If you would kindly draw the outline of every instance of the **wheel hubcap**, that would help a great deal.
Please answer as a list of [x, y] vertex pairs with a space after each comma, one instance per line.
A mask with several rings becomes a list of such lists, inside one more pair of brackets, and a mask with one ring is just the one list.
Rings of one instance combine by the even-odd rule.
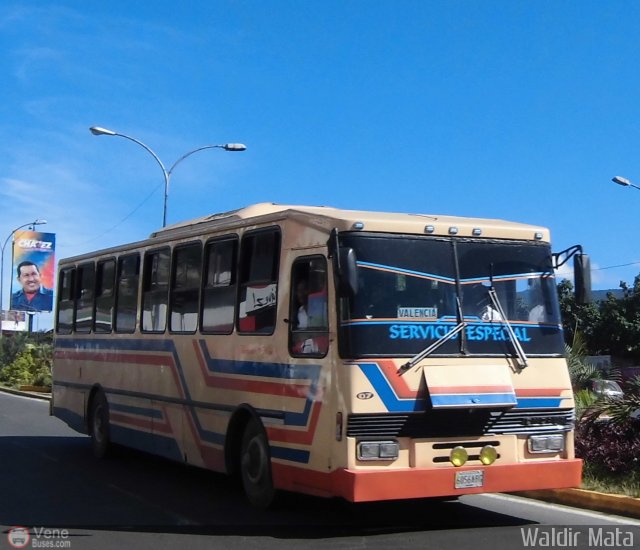
[[253, 438], [250, 442], [243, 457], [243, 465], [248, 480], [252, 483], [257, 483], [262, 479], [265, 465], [265, 452], [257, 438]]

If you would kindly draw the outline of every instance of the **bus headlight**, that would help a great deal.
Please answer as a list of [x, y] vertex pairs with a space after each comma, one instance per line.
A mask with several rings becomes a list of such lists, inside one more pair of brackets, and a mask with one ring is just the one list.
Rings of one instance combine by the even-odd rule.
[[528, 438], [528, 449], [530, 453], [556, 453], [564, 450], [564, 434], [553, 434], [551, 435], [533, 435]]
[[395, 441], [362, 441], [357, 444], [357, 459], [361, 461], [370, 461], [374, 460], [385, 461], [389, 461], [396, 460], [399, 455], [399, 444]]
[[486, 445], [481, 449], [479, 457], [482, 464], [487, 465], [493, 464], [497, 458], [498, 454], [496, 448], [491, 445]]
[[450, 457], [450, 461], [454, 466], [458, 467], [464, 465], [468, 459], [468, 453], [465, 448], [461, 446], [457, 446], [451, 450]]

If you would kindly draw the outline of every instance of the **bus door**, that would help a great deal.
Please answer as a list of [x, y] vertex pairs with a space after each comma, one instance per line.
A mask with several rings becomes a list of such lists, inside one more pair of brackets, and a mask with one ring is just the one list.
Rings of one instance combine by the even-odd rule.
[[324, 255], [314, 253], [316, 249], [307, 254], [296, 257], [291, 266], [289, 298], [288, 347], [288, 375], [284, 387], [285, 419], [287, 441], [295, 445], [296, 453], [292, 455], [294, 460], [308, 462], [311, 445], [313, 441], [322, 404], [323, 385], [325, 380], [324, 369], [330, 368], [325, 359], [329, 351], [328, 278], [327, 261]]

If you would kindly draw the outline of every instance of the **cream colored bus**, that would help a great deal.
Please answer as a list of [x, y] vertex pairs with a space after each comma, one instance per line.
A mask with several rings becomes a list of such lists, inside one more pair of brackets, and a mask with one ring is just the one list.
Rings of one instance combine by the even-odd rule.
[[[581, 482], [581, 461], [574, 457], [574, 403], [564, 350], [554, 274], [560, 257], [551, 253], [548, 229], [497, 220], [340, 210], [332, 208], [261, 204], [166, 227], [146, 240], [60, 261], [58, 282], [52, 413], [79, 431], [90, 435], [95, 454], [103, 457], [114, 442], [190, 464], [239, 476], [251, 503], [268, 507], [279, 489], [358, 502], [576, 486]], [[589, 277], [579, 246], [563, 254], [562, 259], [575, 252], [578, 290]]]

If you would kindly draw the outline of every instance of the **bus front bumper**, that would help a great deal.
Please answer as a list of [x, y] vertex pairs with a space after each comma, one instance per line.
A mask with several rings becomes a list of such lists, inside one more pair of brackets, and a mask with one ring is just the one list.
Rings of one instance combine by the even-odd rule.
[[[475, 467], [452, 467], [428, 469], [424, 468], [351, 470], [342, 469], [327, 473], [315, 472], [303, 469], [287, 467], [282, 464], [273, 464], [274, 481], [277, 488], [328, 497], [337, 496], [353, 502], [456, 496], [470, 494], [580, 487], [583, 460], [577, 459], [560, 460]], [[475, 484], [481, 478], [481, 485], [456, 489], [456, 480], [475, 479]], [[461, 472], [471, 472], [467, 475], [460, 475]]]

